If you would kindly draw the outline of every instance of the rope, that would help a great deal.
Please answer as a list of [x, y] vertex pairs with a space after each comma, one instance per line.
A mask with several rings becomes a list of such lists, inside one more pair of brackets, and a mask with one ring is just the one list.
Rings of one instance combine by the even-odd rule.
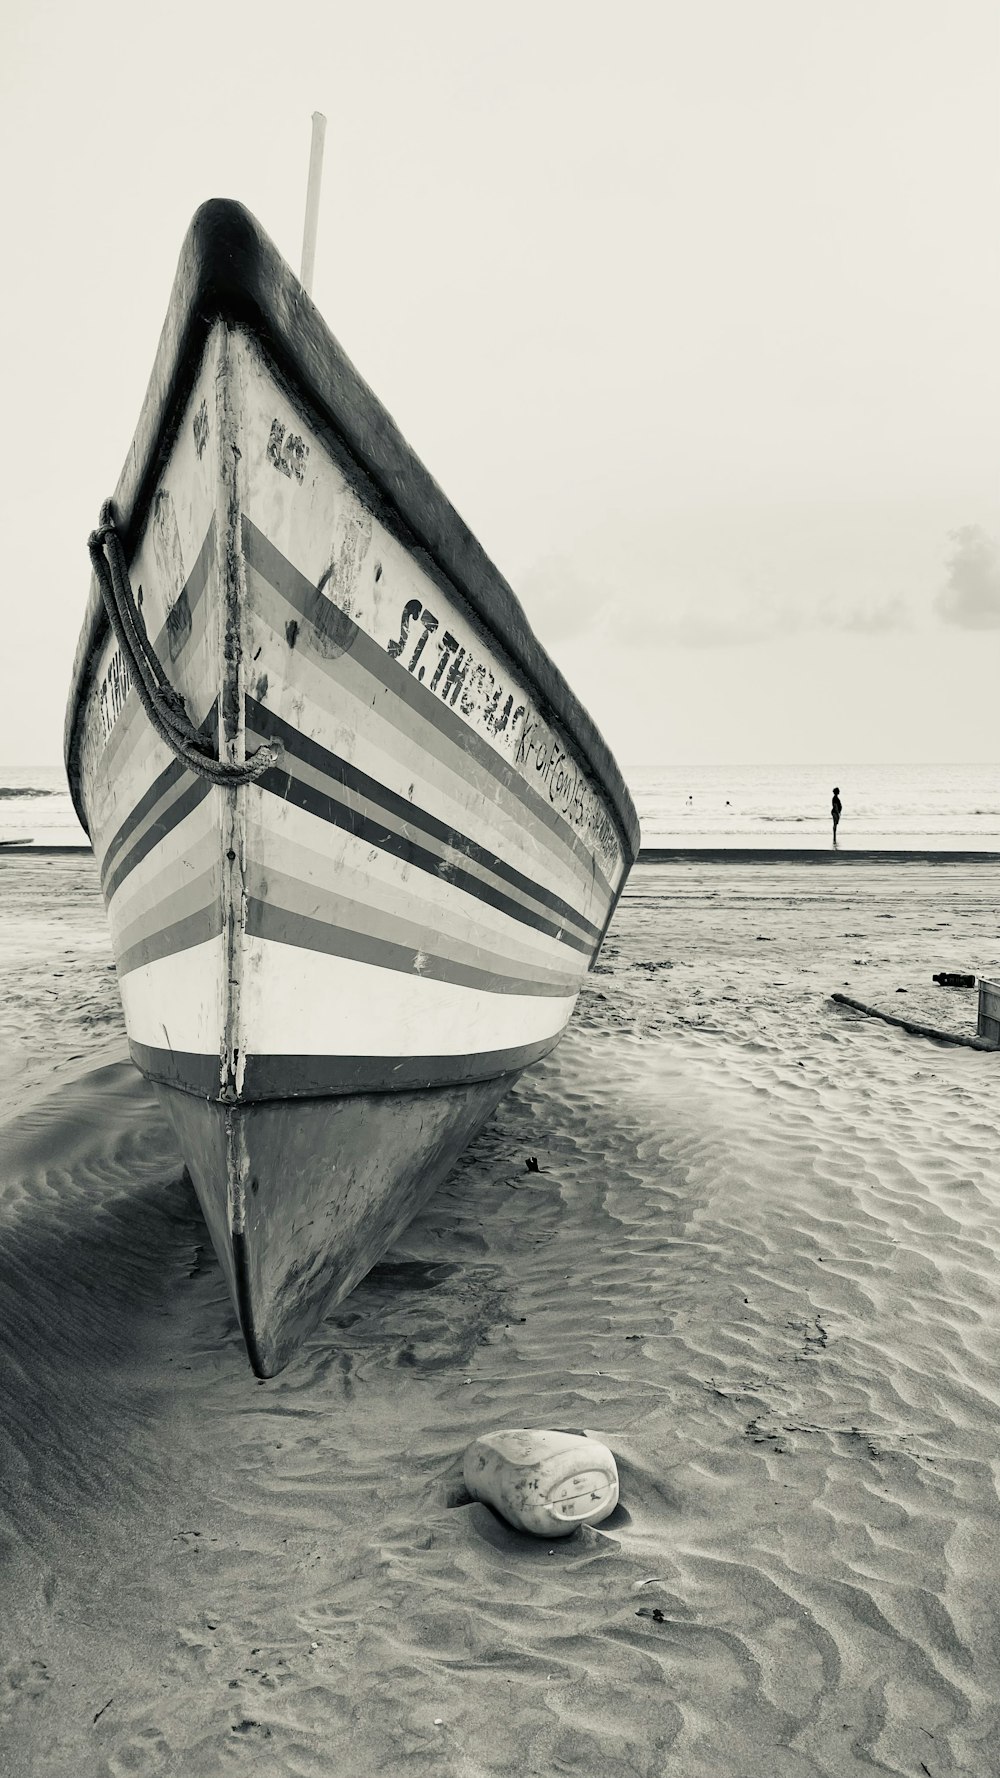
[[275, 764], [281, 752], [281, 743], [263, 744], [241, 765], [218, 760], [205, 736], [190, 722], [182, 696], [171, 686], [150, 642], [143, 619], [133, 595], [122, 542], [114, 522], [110, 500], [102, 506], [99, 526], [90, 536], [87, 546], [113, 633], [127, 663], [140, 704], [157, 734], [194, 773], [216, 783], [233, 786], [254, 782]]

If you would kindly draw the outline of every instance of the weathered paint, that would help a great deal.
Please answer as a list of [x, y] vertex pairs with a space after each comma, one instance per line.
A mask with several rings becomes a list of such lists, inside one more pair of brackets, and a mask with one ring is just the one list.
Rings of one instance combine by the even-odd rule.
[[[614, 889], [625, 868], [623, 845], [605, 798], [593, 783], [571, 739], [554, 725], [500, 646], [441, 576], [364, 504], [363, 493], [278, 386], [255, 343], [241, 341], [248, 436], [270, 439], [274, 426], [298, 433], [306, 450], [301, 478], [276, 474], [267, 449], [250, 449], [245, 464], [247, 483], [245, 519], [307, 586], [318, 590], [329, 609], [326, 635], [314, 624], [313, 657], [336, 661], [349, 644], [354, 624], [426, 691], [427, 712], [437, 705], [459, 716], [467, 736], [481, 737], [500, 770], [504, 765], [562, 825], [564, 840], [576, 837]], [[253, 638], [271, 685], [282, 677], [285, 697], [271, 703], [279, 712], [310, 700], [301, 639], [293, 661], [266, 620], [300, 618], [283, 589], [272, 587], [266, 602], [255, 596], [265, 575], [258, 573], [249, 586], [257, 620]], [[301, 726], [335, 748], [338, 735], [349, 750], [365, 745], [356, 710], [342, 711], [329, 691]]]
[[110, 639], [96, 652], [72, 733], [82, 803], [100, 863], [132, 1053], [168, 1105], [258, 1371], [272, 1375], [329, 1303], [347, 1292], [413, 1214], [520, 1069], [552, 1047], [565, 1026], [627, 872], [632, 847], [580, 750], [502, 644], [327, 433], [294, 404], [257, 342], [238, 326], [215, 324], [132, 550], [131, 571], [149, 630], [193, 718], [235, 764], [267, 739], [284, 750], [258, 784], [221, 790], [181, 767], [147, 724]]
[[[631, 859], [641, 843], [636, 812], [618, 767], [590, 717], [533, 634], [518, 600], [345, 356], [306, 293], [253, 217], [237, 203], [214, 199], [198, 209], [186, 236], [140, 417], [114, 496], [115, 516], [130, 555], [134, 552], [178, 427], [182, 426], [207, 343], [220, 318], [249, 329], [303, 407], [372, 496], [370, 503], [395, 533], [408, 537], [424, 561], [459, 591], [471, 611], [530, 679], [545, 708], [573, 736], [615, 814]], [[79, 719], [107, 624], [97, 583], [93, 581], [73, 666], [65, 727], [65, 756], [71, 794], [86, 827], [87, 815], [80, 796]]]
[[[102, 878], [129, 1039], [212, 1055], [218, 1076], [224, 975], [220, 827], [222, 794], [184, 770], [150, 726], [126, 678], [115, 641], [109, 634], [97, 654], [87, 695], [77, 714], [81, 794]], [[197, 415], [215, 408], [224, 329], [219, 325], [210, 336], [185, 414], [174, 441], [168, 468], [154, 494], [130, 567], [133, 589], [143, 588], [142, 613], [148, 631], [193, 721], [215, 732], [220, 677], [218, 511], [218, 462]]]
[[316, 1323], [351, 1291], [425, 1203], [516, 1076], [439, 1090], [399, 1091], [246, 1106], [213, 1103], [167, 1088], [157, 1087], [189, 1165], [214, 1243], [221, 1247], [227, 1279], [255, 1371], [266, 1378], [280, 1370]]

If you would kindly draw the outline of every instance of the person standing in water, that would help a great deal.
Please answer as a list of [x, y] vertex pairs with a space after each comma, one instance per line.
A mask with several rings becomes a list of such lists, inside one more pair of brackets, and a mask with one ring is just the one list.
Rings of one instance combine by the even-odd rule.
[[837, 849], [837, 832], [842, 810], [838, 786], [833, 788], [831, 811], [833, 831], [833, 848]]

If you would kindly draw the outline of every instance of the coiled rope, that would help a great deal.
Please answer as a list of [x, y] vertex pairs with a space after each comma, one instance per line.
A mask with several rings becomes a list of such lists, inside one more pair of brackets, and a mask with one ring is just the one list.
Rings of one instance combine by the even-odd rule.
[[262, 745], [241, 765], [218, 760], [206, 736], [193, 726], [181, 695], [171, 686], [150, 642], [143, 619], [133, 596], [123, 545], [114, 521], [111, 500], [102, 505], [99, 527], [88, 538], [88, 549], [112, 630], [125, 659], [141, 706], [155, 731], [191, 771], [215, 783], [236, 786], [258, 780], [277, 761], [282, 750], [280, 743]]

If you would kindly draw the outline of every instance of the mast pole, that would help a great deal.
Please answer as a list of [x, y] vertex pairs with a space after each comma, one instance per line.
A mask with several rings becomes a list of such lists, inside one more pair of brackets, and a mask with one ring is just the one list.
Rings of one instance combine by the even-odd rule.
[[314, 270], [326, 121], [325, 115], [317, 111], [312, 114], [312, 131], [300, 276], [300, 280], [307, 293], [311, 294]]

